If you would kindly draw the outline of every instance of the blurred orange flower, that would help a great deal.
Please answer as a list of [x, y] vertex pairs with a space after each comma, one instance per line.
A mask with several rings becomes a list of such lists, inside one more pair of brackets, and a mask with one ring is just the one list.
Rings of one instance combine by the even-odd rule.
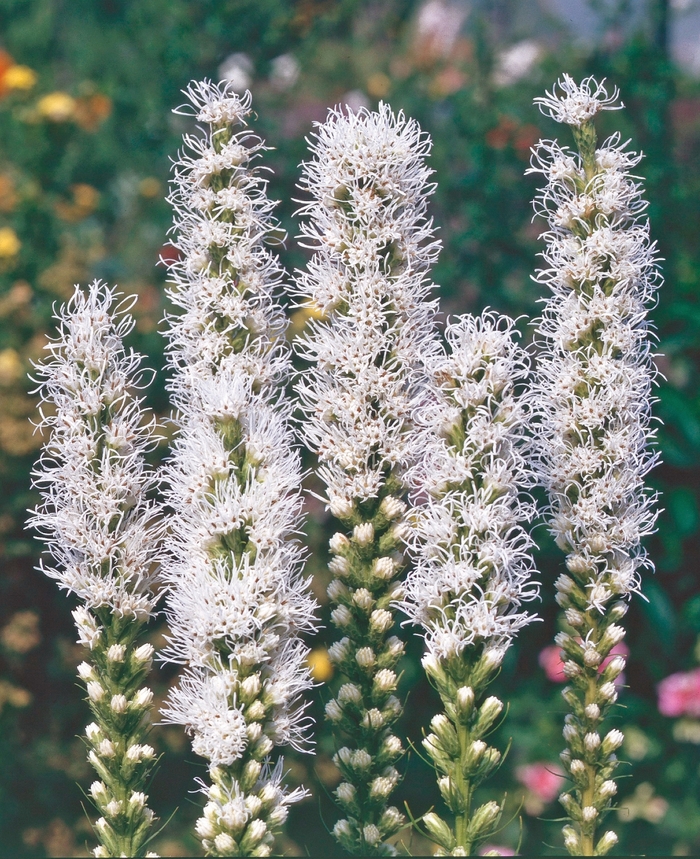
[[112, 101], [107, 95], [96, 93], [89, 96], [83, 97], [76, 100], [73, 118], [78, 125], [85, 130], [93, 133], [107, 117], [111, 114], [112, 108]]
[[66, 93], [61, 91], [55, 91], [44, 96], [37, 102], [37, 109], [40, 116], [53, 122], [64, 122], [73, 118], [76, 106], [76, 101], [73, 97]]

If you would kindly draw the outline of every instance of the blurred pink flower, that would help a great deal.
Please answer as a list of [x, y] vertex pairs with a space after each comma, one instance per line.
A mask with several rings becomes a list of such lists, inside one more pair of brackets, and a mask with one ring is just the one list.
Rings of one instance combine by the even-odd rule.
[[540, 665], [543, 669], [548, 679], [553, 682], [563, 683], [567, 680], [563, 672], [563, 663], [560, 656], [561, 651], [558, 645], [551, 645], [544, 648], [540, 653], [538, 659]]
[[515, 851], [511, 848], [503, 845], [483, 844], [479, 850], [479, 855], [482, 856], [488, 855], [507, 856], [512, 856], [516, 855]]
[[516, 777], [537, 799], [546, 804], [554, 800], [562, 790], [564, 772], [557, 764], [546, 762], [537, 762], [516, 768]]
[[[564, 683], [567, 679], [563, 671], [563, 663], [561, 657], [561, 648], [554, 644], [543, 649], [540, 653], [538, 659], [540, 665], [543, 669], [548, 679], [553, 682]], [[626, 658], [629, 656], [629, 649], [625, 642], [618, 642], [611, 650], [608, 656], [604, 659], [599, 667], [599, 674], [607, 666], [614, 656], [622, 656]], [[615, 680], [615, 685], [624, 685], [625, 681], [625, 675], [623, 671]]]
[[674, 673], [660, 682], [657, 687], [658, 699], [658, 708], [661, 714], [671, 717], [686, 716], [700, 718], [700, 668], [691, 671]]

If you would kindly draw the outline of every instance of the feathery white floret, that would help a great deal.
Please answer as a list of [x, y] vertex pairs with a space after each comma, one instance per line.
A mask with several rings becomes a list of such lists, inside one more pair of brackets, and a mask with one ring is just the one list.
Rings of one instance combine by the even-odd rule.
[[[301, 571], [303, 552], [294, 536], [301, 525], [301, 466], [289, 426], [290, 405], [282, 390], [291, 369], [289, 350], [284, 341], [286, 318], [275, 296], [283, 276], [278, 260], [263, 244], [275, 227], [265, 181], [253, 162], [265, 145], [245, 127], [250, 112], [250, 93], [240, 98], [226, 82], [216, 85], [206, 81], [190, 85], [186, 92], [192, 107], [179, 109], [210, 125], [197, 135], [185, 135], [186, 152], [175, 165], [172, 195], [178, 260], [170, 264], [171, 296], [180, 313], [169, 318], [169, 356], [174, 372], [170, 386], [179, 430], [166, 471], [168, 501], [175, 512], [167, 546], [172, 557], [164, 576], [168, 586], [167, 613], [172, 628], [165, 657], [187, 667], [162, 712], [166, 721], [183, 724], [193, 736], [193, 749], [215, 765], [231, 765], [240, 760], [261, 722], [272, 742], [300, 747], [308, 742], [309, 720], [303, 714], [302, 694], [312, 686], [300, 633], [315, 629], [315, 604]], [[228, 844], [229, 831], [220, 837]], [[253, 687], [258, 694], [245, 697]]]
[[[661, 281], [654, 244], [650, 240], [641, 186], [631, 172], [642, 157], [627, 150], [616, 133], [593, 152], [589, 163], [556, 142], [545, 141], [535, 149], [531, 171], [544, 174], [548, 182], [536, 202], [536, 211], [549, 221], [543, 267], [536, 279], [552, 290], [539, 325], [541, 348], [535, 392], [539, 414], [537, 462], [540, 478], [550, 494], [552, 531], [574, 572], [590, 571], [589, 606], [602, 611], [607, 603], [639, 589], [639, 568], [651, 565], [639, 541], [654, 530], [654, 493], [644, 486], [644, 477], [658, 460], [651, 448], [650, 412], [655, 371], [646, 314]], [[573, 81], [569, 81], [566, 98], [561, 97], [562, 120], [574, 124], [566, 112], [567, 99], [575, 96]], [[595, 88], [599, 103], [608, 108], [616, 93], [607, 99], [601, 85]], [[594, 82], [583, 83], [581, 91], [587, 98]]]
[[565, 73], [549, 93], [547, 90], [545, 97], [535, 97], [534, 102], [539, 105], [542, 112], [549, 115], [556, 121], [578, 127], [592, 119], [602, 110], [616, 110], [625, 107], [622, 103], [618, 103], [619, 91], [616, 86], [610, 95], [604, 85], [605, 79], [598, 83], [592, 75], [584, 80], [578, 85], [571, 76]]
[[51, 432], [33, 474], [34, 484], [42, 491], [42, 501], [27, 522], [44, 538], [55, 565], [40, 568], [63, 588], [76, 594], [90, 610], [107, 607], [113, 612], [143, 621], [152, 613], [155, 598], [152, 590], [154, 565], [158, 560], [160, 506], [147, 497], [156, 484], [153, 472], [145, 464], [144, 454], [154, 445], [154, 419], [148, 421], [138, 391], [148, 383], [148, 373], [139, 369], [142, 357], [122, 344], [135, 322], [128, 312], [134, 300], [119, 300], [117, 291], [95, 280], [84, 294], [77, 286], [71, 300], [57, 312], [58, 337], [46, 346], [50, 357], [35, 367], [42, 400], [54, 407], [56, 413], [43, 414], [39, 426]]
[[416, 563], [405, 581], [405, 598], [398, 604], [413, 622], [424, 627], [427, 650], [441, 660], [459, 656], [466, 646], [474, 644], [505, 649], [518, 630], [533, 619], [520, 605], [536, 597], [538, 588], [531, 580], [533, 565], [529, 551], [533, 543], [522, 525], [532, 517], [532, 505], [523, 498], [523, 490], [533, 482], [523, 451], [527, 417], [515, 388], [528, 374], [527, 356], [514, 340], [513, 321], [486, 311], [479, 317], [463, 316], [447, 325], [446, 336], [450, 352], [433, 355], [426, 365], [431, 383], [429, 397], [416, 415], [420, 428], [415, 436], [414, 463], [408, 474], [415, 493], [427, 496], [424, 505], [415, 510], [415, 530], [413, 536]]
[[395, 114], [383, 103], [377, 112], [332, 111], [327, 122], [319, 127], [311, 147], [315, 159], [305, 164], [301, 185], [313, 198], [302, 210], [302, 234], [316, 253], [296, 282], [309, 307], [324, 316], [310, 322], [310, 333], [301, 342], [299, 352], [314, 365], [314, 374], [300, 382], [298, 389], [309, 422], [305, 426], [309, 445], [318, 452], [331, 509], [345, 509], [356, 501], [376, 497], [389, 471], [404, 462], [415, 376], [425, 355], [434, 349], [435, 302], [426, 300], [432, 286], [426, 275], [440, 248], [426, 213], [431, 171], [423, 163], [431, 144], [415, 121]]

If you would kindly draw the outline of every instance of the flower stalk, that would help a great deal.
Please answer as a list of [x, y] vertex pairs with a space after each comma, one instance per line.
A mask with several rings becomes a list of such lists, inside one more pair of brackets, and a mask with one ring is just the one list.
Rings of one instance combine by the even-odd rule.
[[412, 548], [416, 563], [406, 578], [405, 597], [398, 605], [413, 623], [422, 627], [427, 651], [421, 663], [440, 696], [445, 711], [435, 716], [423, 744], [437, 771], [439, 790], [455, 822], [452, 826], [432, 811], [421, 818], [429, 834], [439, 844], [437, 855], [470, 855], [497, 830], [503, 804], [491, 801], [475, 806], [475, 790], [500, 764], [503, 754], [485, 741], [500, 719], [504, 702], [485, 692], [497, 674], [512, 637], [533, 618], [521, 606], [538, 595], [537, 585], [532, 582], [531, 539], [523, 527], [534, 512], [522, 492], [532, 481], [524, 451], [526, 413], [516, 388], [528, 374], [527, 356], [514, 340], [512, 320], [487, 312], [480, 317], [462, 316], [447, 326], [448, 352], [432, 356], [427, 365], [429, 382], [418, 420], [413, 465], [408, 474], [415, 493], [428, 496], [413, 512]]
[[603, 109], [618, 109], [616, 89], [611, 95], [591, 77], [578, 85], [566, 74], [553, 92], [538, 100], [544, 113], [572, 127], [578, 154], [554, 142], [542, 141], [534, 151], [532, 171], [543, 173], [548, 182], [536, 203], [536, 211], [547, 219], [545, 266], [536, 277], [552, 291], [539, 326], [541, 345], [535, 390], [539, 414], [537, 433], [539, 478], [550, 494], [550, 528], [558, 546], [566, 553], [567, 572], [557, 579], [557, 602], [564, 610], [566, 629], [557, 636], [569, 685], [562, 692], [570, 710], [565, 720], [563, 761], [573, 786], [559, 798], [572, 822], [564, 828], [565, 846], [572, 855], [604, 855], [615, 845], [618, 836], [610, 829], [599, 837], [599, 828], [612, 806], [618, 789], [614, 779], [623, 733], [603, 726], [618, 696], [616, 683], [626, 664], [622, 655], [605, 662], [626, 633], [622, 623], [631, 594], [640, 590], [639, 569], [652, 566], [640, 541], [655, 529], [654, 495], [643, 482], [659, 456], [651, 449], [650, 411], [655, 374], [647, 314], [661, 280], [640, 185], [631, 172], [642, 157], [627, 150], [617, 133], [598, 146], [593, 117]]
[[282, 758], [271, 759], [276, 746], [288, 745], [307, 751], [309, 723], [301, 695], [312, 685], [301, 634], [315, 629], [315, 603], [301, 574], [303, 553], [295, 536], [301, 526], [301, 467], [289, 423], [291, 407], [283, 392], [292, 365], [284, 337], [286, 320], [275, 295], [283, 276], [278, 260], [264, 245], [276, 229], [264, 181], [254, 163], [265, 145], [245, 127], [250, 113], [250, 93], [240, 98], [227, 83], [216, 85], [206, 81], [192, 84], [186, 91], [190, 104], [178, 111], [195, 117], [204, 127], [200, 134], [184, 136], [187, 151], [176, 165], [171, 197], [179, 259], [170, 263], [171, 298], [180, 312], [169, 318], [168, 353], [174, 372], [169, 385], [179, 430], [166, 471], [167, 498], [174, 511], [166, 545], [170, 557], [164, 575], [168, 590], [166, 610], [171, 631], [164, 658], [186, 667], [161, 712], [165, 722], [183, 725], [193, 737], [193, 750], [208, 761], [210, 784], [200, 782], [207, 801], [196, 830], [209, 856], [268, 856], [287, 816], [289, 805], [306, 797], [306, 790], [285, 788]]
[[41, 426], [51, 433], [33, 473], [34, 485], [42, 490], [42, 503], [33, 511], [29, 522], [45, 540], [56, 566], [39, 568], [83, 602], [73, 613], [81, 642], [88, 650], [88, 659], [78, 667], [94, 720], [85, 728], [90, 761], [99, 776], [89, 791], [100, 816], [93, 827], [100, 844], [93, 852], [96, 857], [143, 856], [154, 817], [144, 793], [155, 758], [154, 748], [144, 742], [150, 729], [151, 690], [142, 685], [151, 668], [153, 647], [139, 640], [154, 609], [154, 571], [160, 559], [161, 518], [159, 505], [148, 497], [155, 487], [155, 476], [145, 465], [144, 455], [154, 444], [154, 421], [147, 421], [136, 391], [143, 386], [145, 375], [138, 369], [142, 357], [125, 349], [122, 341], [135, 324], [128, 312], [129, 302], [117, 303], [117, 293], [95, 280], [85, 295], [77, 286], [71, 301], [57, 313], [59, 337], [47, 346], [51, 357], [36, 367], [43, 400], [52, 406], [53, 413], [42, 415]]
[[302, 236], [315, 251], [306, 271], [298, 276], [297, 285], [312, 318], [297, 350], [310, 365], [297, 387], [306, 418], [304, 439], [320, 460], [318, 474], [326, 486], [329, 509], [341, 527], [330, 540], [332, 581], [327, 592], [334, 607], [331, 616], [340, 636], [328, 652], [345, 681], [325, 709], [340, 746], [334, 759], [344, 777], [335, 794], [345, 816], [334, 826], [334, 835], [348, 852], [359, 855], [394, 855], [395, 847], [387, 840], [403, 826], [404, 816], [388, 802], [400, 778], [395, 765], [404, 751], [394, 729], [403, 707], [395, 692], [399, 681], [397, 667], [405, 646], [393, 632], [395, 618], [394, 601], [400, 599], [406, 486], [403, 476], [414, 399], [425, 353], [434, 347], [434, 302], [425, 300], [431, 287], [426, 274], [439, 249], [426, 213], [430, 172], [423, 163], [431, 145], [416, 123], [380, 104], [378, 112], [334, 110], [317, 131], [312, 160], [305, 164], [301, 187], [312, 199], [302, 209]]

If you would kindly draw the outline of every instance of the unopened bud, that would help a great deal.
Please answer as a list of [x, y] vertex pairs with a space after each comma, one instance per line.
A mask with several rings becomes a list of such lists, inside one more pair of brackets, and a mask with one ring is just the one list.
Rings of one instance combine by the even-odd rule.
[[138, 708], [144, 708], [149, 707], [153, 699], [153, 693], [151, 689], [145, 687], [138, 690], [132, 700], [133, 705]]
[[600, 735], [596, 732], [590, 732], [585, 734], [584, 739], [584, 746], [587, 751], [591, 753], [595, 752], [599, 748], [601, 744], [601, 740]]
[[387, 519], [395, 519], [402, 515], [406, 509], [406, 504], [396, 497], [389, 495], [384, 498], [380, 506], [380, 510]]
[[335, 699], [331, 699], [325, 706], [325, 713], [330, 722], [339, 722], [343, 717], [343, 710]]
[[350, 570], [350, 564], [347, 558], [343, 556], [337, 555], [330, 560], [328, 567], [329, 571], [334, 575], [343, 577], [347, 576]]
[[332, 622], [338, 627], [344, 627], [350, 624], [352, 620], [352, 615], [349, 609], [344, 605], [339, 605], [331, 613]]
[[148, 643], [141, 645], [134, 651], [133, 656], [136, 661], [144, 663], [148, 662], [153, 657], [154, 649], [152, 645]]
[[383, 580], [387, 580], [391, 578], [396, 570], [396, 564], [392, 558], [388, 557], [383, 557], [375, 560], [373, 567], [374, 575]]
[[351, 647], [351, 643], [349, 637], [345, 637], [340, 640], [332, 644], [328, 649], [328, 656], [331, 662], [338, 664], [344, 661], [350, 655]]
[[573, 759], [570, 764], [569, 767], [571, 774], [576, 777], [581, 776], [585, 773], [585, 766], [584, 762], [580, 759]]
[[126, 712], [127, 707], [128, 703], [126, 697], [122, 694], [118, 694], [113, 696], [110, 702], [110, 707], [113, 712], [119, 714]]
[[232, 854], [235, 849], [236, 844], [232, 836], [229, 833], [221, 832], [214, 837], [214, 845], [218, 852], [225, 854]]
[[356, 704], [360, 704], [362, 700], [362, 693], [360, 689], [356, 684], [351, 683], [347, 683], [340, 687], [338, 694], [338, 701], [342, 704], [350, 702]]
[[350, 545], [350, 542], [346, 536], [340, 532], [336, 532], [329, 541], [329, 547], [331, 552], [337, 555], [348, 549]]
[[598, 705], [594, 703], [591, 703], [586, 706], [584, 710], [585, 715], [588, 719], [593, 720], [598, 720], [600, 717], [600, 709]]
[[327, 591], [328, 596], [331, 601], [337, 602], [342, 598], [348, 598], [349, 592], [347, 586], [338, 579], [333, 579], [328, 586]]
[[126, 649], [123, 644], [112, 644], [107, 651], [107, 660], [115, 663], [122, 662], [124, 659]]
[[104, 697], [105, 691], [101, 684], [96, 681], [90, 681], [87, 685], [87, 693], [90, 700], [96, 703], [100, 701]]
[[353, 595], [353, 602], [360, 608], [365, 611], [369, 611], [375, 603], [375, 601], [370, 592], [370, 591], [365, 588], [358, 588]]
[[85, 681], [95, 679], [94, 669], [88, 662], [82, 662], [78, 665], [77, 669], [79, 676]]
[[361, 722], [362, 728], [378, 730], [384, 726], [385, 722], [384, 716], [382, 714], [377, 708], [370, 708], [364, 715]]
[[602, 745], [602, 750], [604, 755], [607, 756], [616, 751], [622, 744], [624, 740], [624, 736], [621, 731], [614, 729], [609, 731], [603, 740]]
[[595, 849], [596, 855], [600, 856], [604, 855], [618, 843], [618, 836], [611, 830], [605, 832], [598, 842]]
[[601, 797], [605, 799], [609, 798], [615, 795], [618, 789], [616, 783], [612, 780], [605, 780], [601, 785], [598, 792]]
[[377, 845], [381, 839], [381, 834], [378, 828], [375, 824], [368, 824], [363, 827], [363, 837], [367, 844], [371, 846]]
[[369, 647], [362, 647], [356, 653], [355, 658], [358, 665], [364, 669], [369, 669], [376, 663], [376, 658], [373, 650]]
[[104, 810], [107, 816], [113, 818], [119, 815], [122, 809], [122, 802], [113, 798], [106, 806]]
[[94, 781], [90, 787], [90, 794], [97, 803], [102, 803], [108, 796], [106, 785], [100, 781]]
[[387, 669], [381, 669], [375, 676], [373, 682], [373, 686], [379, 693], [384, 693], [392, 691], [396, 688], [397, 682], [397, 675], [393, 670]]
[[370, 616], [370, 625], [371, 631], [377, 634], [382, 634], [389, 630], [393, 624], [393, 617], [391, 613], [384, 609], [375, 609]]
[[366, 522], [355, 526], [353, 533], [353, 537], [359, 546], [365, 547], [371, 544], [374, 539], [374, 528], [371, 522]]
[[334, 517], [341, 519], [349, 518], [353, 513], [353, 506], [352, 502], [344, 498], [337, 496], [331, 498], [329, 507], [332, 514]]
[[598, 810], [593, 806], [586, 806], [582, 808], [582, 819], [584, 823], [588, 823], [593, 822], [597, 818], [598, 814]]
[[354, 786], [347, 782], [342, 782], [338, 787], [335, 792], [340, 802], [346, 805], [353, 803], [356, 795], [356, 790]]
[[565, 847], [571, 855], [579, 855], [580, 851], [580, 842], [578, 834], [573, 827], [567, 826], [563, 829]]

